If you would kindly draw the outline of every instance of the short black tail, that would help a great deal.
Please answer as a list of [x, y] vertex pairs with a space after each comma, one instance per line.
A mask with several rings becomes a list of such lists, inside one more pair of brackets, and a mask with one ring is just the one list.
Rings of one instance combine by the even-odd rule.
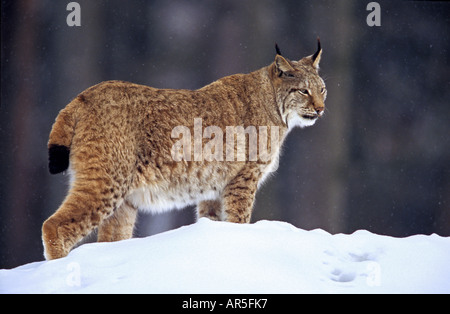
[[52, 174], [56, 174], [64, 171], [68, 168], [69, 164], [69, 160], [70, 150], [68, 147], [60, 145], [55, 144], [51, 144], [53, 145], [50, 145], [48, 150], [49, 156], [49, 172]]
[[65, 171], [69, 166], [69, 157], [72, 140], [75, 132], [76, 118], [75, 113], [81, 102], [80, 97], [77, 97], [64, 108], [60, 112], [56, 118], [49, 136], [48, 146], [49, 162], [49, 170], [51, 174], [56, 174]]

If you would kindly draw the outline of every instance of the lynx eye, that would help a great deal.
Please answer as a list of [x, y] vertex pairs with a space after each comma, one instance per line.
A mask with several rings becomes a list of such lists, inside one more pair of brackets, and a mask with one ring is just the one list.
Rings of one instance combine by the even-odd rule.
[[326, 88], [322, 87], [320, 93], [323, 94], [325, 93], [325, 89]]
[[300, 89], [298, 90], [301, 94], [305, 95], [308, 95], [309, 93], [307, 89]]

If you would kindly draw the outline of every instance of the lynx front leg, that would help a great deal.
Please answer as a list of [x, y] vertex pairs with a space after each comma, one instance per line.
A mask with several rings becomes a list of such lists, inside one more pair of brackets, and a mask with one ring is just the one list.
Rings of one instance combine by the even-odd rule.
[[109, 242], [122, 240], [131, 238], [137, 214], [137, 209], [131, 204], [127, 201], [124, 201], [120, 207], [115, 210], [113, 214], [102, 222], [99, 227], [98, 232], [98, 242]]
[[222, 220], [222, 205], [220, 200], [207, 200], [199, 203], [197, 209], [197, 217], [199, 218], [204, 217], [208, 218], [212, 220], [218, 221]]
[[238, 223], [248, 223], [250, 222], [253, 205], [257, 188], [257, 184], [260, 177], [260, 172], [256, 165], [250, 166], [250, 165], [239, 172], [237, 176], [227, 184], [223, 193], [223, 200], [224, 210], [226, 217], [226, 221]]

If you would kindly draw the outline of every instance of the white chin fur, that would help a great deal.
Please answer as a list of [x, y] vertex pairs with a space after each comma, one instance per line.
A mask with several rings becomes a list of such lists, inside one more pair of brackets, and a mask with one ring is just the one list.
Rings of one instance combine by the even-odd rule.
[[288, 129], [290, 130], [298, 126], [302, 128], [314, 125], [317, 119], [308, 119], [301, 117], [297, 114], [295, 114], [288, 118]]

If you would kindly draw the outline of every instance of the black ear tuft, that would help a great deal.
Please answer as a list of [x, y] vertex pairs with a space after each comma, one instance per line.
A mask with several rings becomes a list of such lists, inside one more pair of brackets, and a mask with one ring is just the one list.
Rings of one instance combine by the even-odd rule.
[[281, 56], [282, 55], [280, 50], [276, 42], [275, 45], [276, 53]]
[[318, 44], [318, 48], [314, 55], [312, 57], [313, 62], [317, 61], [316, 60], [316, 59], [321, 51], [321, 48], [320, 39], [318, 36], [317, 40]]

